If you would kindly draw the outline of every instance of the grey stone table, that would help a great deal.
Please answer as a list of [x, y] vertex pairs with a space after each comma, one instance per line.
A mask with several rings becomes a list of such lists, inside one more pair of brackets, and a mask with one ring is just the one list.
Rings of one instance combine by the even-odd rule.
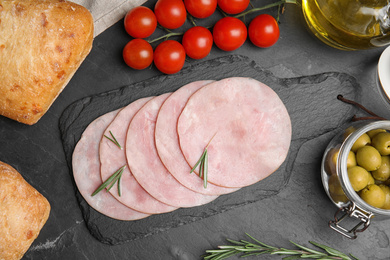
[[[280, 92], [292, 115], [294, 134], [291, 156], [282, 173], [278, 172], [268, 183], [275, 188], [268, 194], [246, 202], [250, 195], [244, 191], [235, 196], [220, 200], [214, 204], [218, 211], [190, 221], [175, 224], [134, 240], [119, 239], [116, 244], [99, 240], [98, 234], [92, 234], [90, 221], [82, 210], [83, 206], [74, 185], [59, 125], [64, 111], [74, 102], [98, 94], [112, 91], [157, 77], [163, 81], [165, 77], [153, 67], [142, 71], [135, 71], [125, 65], [121, 57], [122, 48], [131, 38], [124, 32], [123, 21], [117, 23], [95, 39], [92, 51], [68, 85], [44, 117], [35, 126], [26, 126], [4, 118], [0, 118], [0, 160], [17, 168], [32, 185], [48, 198], [52, 206], [51, 217], [23, 259], [200, 259], [204, 251], [226, 243], [226, 237], [237, 240], [246, 238], [245, 231], [267, 244], [292, 248], [289, 240], [309, 246], [309, 239], [353, 254], [361, 259], [390, 259], [389, 235], [389, 221], [373, 221], [370, 227], [355, 240], [345, 238], [330, 229], [327, 223], [333, 218], [336, 208], [326, 196], [320, 180], [320, 162], [327, 143], [355, 111], [349, 105], [340, 105], [335, 96], [340, 85], [340, 92], [345, 92], [382, 116], [390, 118], [390, 107], [382, 99], [376, 85], [376, 65], [383, 48], [363, 51], [347, 52], [330, 48], [311, 36], [305, 28], [298, 8], [287, 5], [286, 12], [281, 17], [280, 23], [281, 37], [276, 45], [267, 49], [256, 48], [248, 41], [238, 50], [227, 53], [213, 47], [211, 54], [202, 61], [187, 60], [184, 71], [190, 68], [204, 68], [202, 62], [225, 59], [227, 55], [244, 60], [257, 69], [249, 74], [267, 80], [273, 78], [292, 80], [279, 80], [278, 85], [288, 86]], [[223, 210], [230, 199], [237, 199], [236, 206]], [[258, 259], [281, 259], [277, 256], [263, 256]], [[190, 212], [201, 215], [203, 207]], [[247, 72], [238, 70], [237, 76], [245, 76]], [[177, 77], [183, 80], [188, 75], [179, 73]], [[196, 70], [188, 73], [190, 79], [194, 73], [202, 73]], [[153, 6], [155, 1], [149, 1], [146, 5]], [[309, 102], [320, 98], [324, 102]], [[267, 185], [258, 186], [265, 191]], [[303, 108], [303, 101], [309, 101]]]

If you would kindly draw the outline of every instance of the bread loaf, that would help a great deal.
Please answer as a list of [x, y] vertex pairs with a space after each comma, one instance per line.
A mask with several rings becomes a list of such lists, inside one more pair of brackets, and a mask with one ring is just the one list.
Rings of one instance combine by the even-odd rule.
[[25, 124], [31, 125], [37, 122], [47, 111], [51, 105], [72, 77], [92, 48], [93, 34], [93, 19], [91, 13], [85, 8], [74, 3], [62, 0], [0, 0], [0, 114]]
[[12, 167], [6, 163], [0, 162], [0, 260], [7, 260], [21, 259], [32, 243], [37, 237], [40, 231], [49, 217], [50, 209], [50, 205], [46, 198], [24, 180], [22, 176]]

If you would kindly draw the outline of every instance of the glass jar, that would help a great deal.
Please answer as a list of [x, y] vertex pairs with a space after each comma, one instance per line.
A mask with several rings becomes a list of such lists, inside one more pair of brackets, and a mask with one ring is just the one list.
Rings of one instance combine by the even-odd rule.
[[366, 49], [388, 45], [390, 42], [390, 22], [389, 13], [390, 5], [389, 0], [303, 0], [299, 0], [302, 7], [303, 15], [307, 25], [311, 32], [318, 38], [329, 46], [344, 50], [353, 50]]
[[[358, 232], [362, 232], [368, 228], [372, 220], [379, 220], [390, 219], [390, 210], [382, 209], [374, 207], [366, 203], [354, 190], [349, 180], [347, 169], [347, 161], [349, 152], [357, 139], [363, 134], [374, 129], [384, 129], [390, 132], [390, 121], [385, 120], [381, 121], [357, 122], [351, 125], [355, 130], [346, 138], [344, 130], [332, 139], [325, 150], [321, 165], [321, 176], [323, 185], [326, 192], [330, 199], [338, 208], [334, 216], [334, 220], [329, 221], [329, 227], [343, 235], [351, 239], [355, 239]], [[332, 157], [337, 159], [336, 165], [332, 161]], [[344, 224], [350, 225], [348, 229]]]

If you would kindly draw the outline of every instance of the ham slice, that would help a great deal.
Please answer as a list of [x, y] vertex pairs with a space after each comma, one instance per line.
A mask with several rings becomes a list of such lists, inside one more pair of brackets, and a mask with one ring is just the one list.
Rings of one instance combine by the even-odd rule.
[[191, 169], [183, 155], [180, 148], [178, 136], [176, 129], [178, 118], [188, 99], [193, 93], [205, 85], [206, 85], [214, 81], [197, 81], [187, 84], [171, 94], [162, 105], [158, 114], [155, 130], [155, 138], [158, 154], [161, 160], [170, 173], [184, 186], [194, 191], [208, 195], [219, 195], [233, 192], [237, 190], [232, 188], [225, 188], [208, 183], [205, 189], [203, 181], [199, 176], [194, 173], [190, 173]]
[[72, 158], [72, 165], [75, 182], [81, 194], [89, 205], [97, 211], [109, 217], [120, 220], [133, 220], [145, 218], [150, 215], [133, 210], [117, 201], [110, 193], [103, 190], [94, 196], [92, 198], [91, 194], [102, 184], [100, 173], [99, 150], [99, 144], [102, 137], [103, 133], [107, 126], [114, 118], [119, 111], [117, 110], [99, 117], [95, 120], [86, 128], [81, 137], [74, 150]]
[[283, 103], [273, 90], [259, 81], [249, 78], [236, 77], [224, 79], [207, 85], [197, 91], [190, 97], [179, 118], [177, 127], [180, 145], [182, 151], [191, 168], [197, 162], [209, 142], [208, 151], [208, 182], [225, 187], [243, 187], [257, 182], [265, 178], [278, 169], [287, 156], [291, 140], [291, 123], [289, 115]]
[[[115, 136], [115, 138], [122, 147], [122, 149], [118, 148], [113, 142], [106, 138], [101, 139], [99, 152], [101, 165], [101, 176], [103, 181], [107, 180], [111, 175], [123, 166], [127, 164], [124, 145], [126, 141], [127, 130], [132, 118], [144, 104], [153, 97], [148, 97], [137, 100], [128, 105], [119, 112], [113, 121], [109, 124], [104, 133], [106, 136], [111, 137], [110, 132]], [[127, 166], [122, 173], [121, 184], [121, 196], [119, 196], [117, 186], [116, 184], [110, 189], [110, 193], [120, 202], [133, 209], [144, 213], [155, 214], [169, 212], [176, 209], [176, 208], [163, 203], [157, 200], [144, 190], [131, 173]]]
[[159, 201], [175, 207], [190, 207], [204, 204], [213, 200], [218, 196], [210, 196], [194, 192], [179, 183], [165, 167], [161, 161], [158, 155], [155, 144], [155, 126], [158, 113], [161, 106], [165, 100], [169, 97], [170, 93], [166, 93], [150, 100], [136, 113], [132, 120], [128, 129], [126, 144], [126, 153], [127, 161], [131, 171], [138, 182], [146, 191]]

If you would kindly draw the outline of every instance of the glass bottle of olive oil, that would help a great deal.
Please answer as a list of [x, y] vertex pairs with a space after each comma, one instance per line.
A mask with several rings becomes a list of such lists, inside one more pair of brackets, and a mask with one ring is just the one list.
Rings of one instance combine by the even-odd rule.
[[390, 0], [301, 0], [302, 8], [304, 17], [309, 28], [315, 36], [330, 46], [344, 50], [355, 50], [379, 47], [390, 44]]

